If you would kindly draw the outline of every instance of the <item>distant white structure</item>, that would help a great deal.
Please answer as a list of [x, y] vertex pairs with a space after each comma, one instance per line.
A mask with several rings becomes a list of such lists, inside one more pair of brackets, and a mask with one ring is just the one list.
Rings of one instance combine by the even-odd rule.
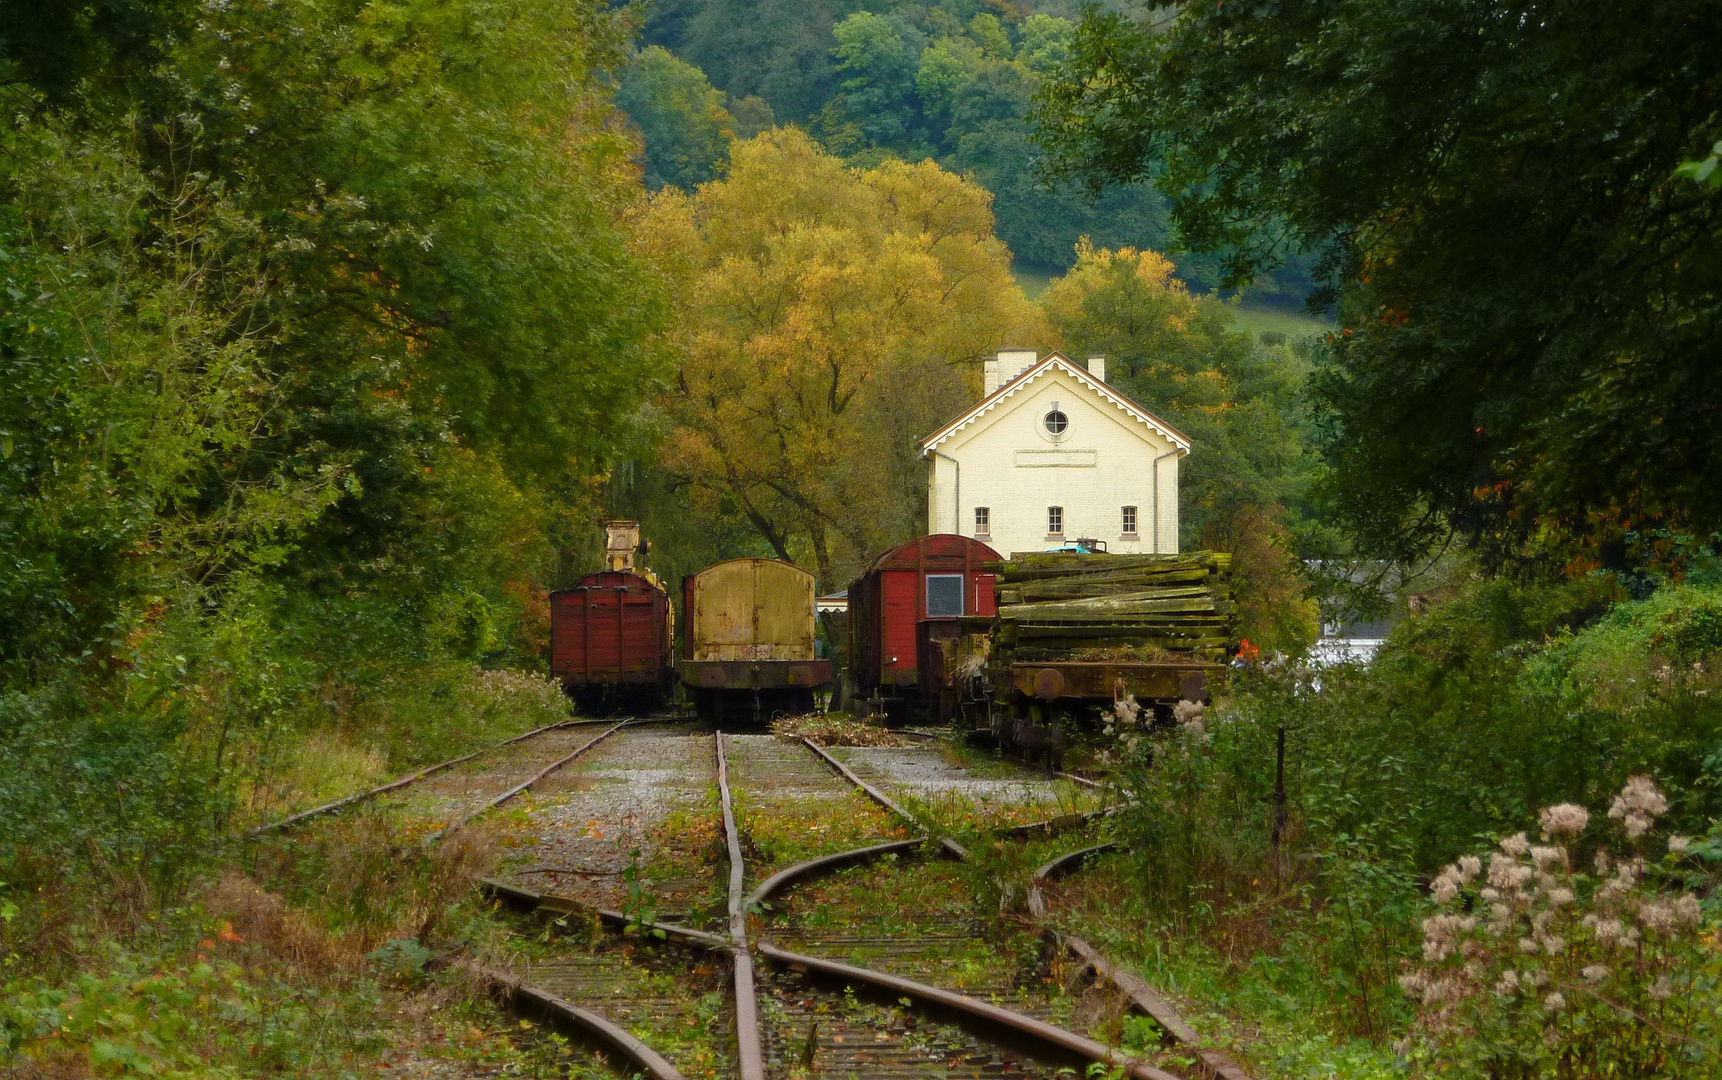
[[1106, 384], [1103, 357], [1091, 357], [1083, 367], [1054, 352], [1041, 359], [1032, 350], [1005, 350], [986, 360], [983, 400], [924, 440], [921, 454], [929, 463], [929, 532], [970, 535], [1004, 554], [1049, 550], [1082, 539], [1100, 540], [1111, 553], [1177, 553], [1179, 532], [1178, 497], [1179, 460], [1191, 451], [1188, 437]]

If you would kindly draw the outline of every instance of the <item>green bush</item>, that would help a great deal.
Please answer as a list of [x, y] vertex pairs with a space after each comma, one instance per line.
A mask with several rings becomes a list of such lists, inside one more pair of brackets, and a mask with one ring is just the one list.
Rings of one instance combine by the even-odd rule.
[[270, 1073], [305, 1076], [331, 1071], [357, 1048], [374, 1047], [375, 992], [362, 986], [342, 992], [317, 991], [248, 975], [238, 964], [225, 960], [160, 961], [115, 948], [104, 959], [103, 970], [84, 972], [59, 985], [33, 979], [0, 987], [0, 1064], [29, 1069], [29, 1062], [83, 1066], [95, 1075], [210, 1080]]
[[[1400, 625], [1372, 664], [1237, 672], [1232, 695], [1199, 715], [1186, 707], [1175, 728], [1150, 732], [1121, 724], [1119, 754], [1132, 803], [1117, 819], [1140, 905], [1123, 915], [1186, 942], [1180, 948], [1229, 954], [1229, 941], [1256, 940], [1274, 943], [1229, 976], [1246, 980], [1238, 991], [1272, 1011], [1289, 1002], [1336, 1034], [1382, 1042], [1411, 1024], [1414, 1012], [1394, 986], [1402, 963], [1416, 956], [1422, 883], [1487, 840], [1531, 828], [1538, 807], [1573, 803], [1601, 815], [1631, 776], [1652, 774], [1667, 793], [1666, 824], [1702, 836], [1722, 813], [1722, 702], [1712, 693], [1722, 652], [1722, 588], [1669, 586], [1642, 601], [1607, 604], [1617, 591], [1604, 579], [1542, 587], [1483, 581]], [[1722, 833], [1691, 847], [1689, 887], [1708, 890], [1708, 868], [1722, 863]], [[1276, 739], [1286, 736], [1286, 819], [1276, 860], [1273, 846]]]
[[1422, 963], [1400, 979], [1405, 993], [1417, 1006], [1417, 1020], [1403, 1044], [1419, 1074], [1534, 1078], [1714, 1076], [1722, 962], [1699, 932], [1704, 917], [1696, 894], [1681, 889], [1673, 871], [1686, 856], [1688, 841], [1678, 835], [1653, 844], [1649, 831], [1668, 803], [1647, 775], [1631, 778], [1612, 802], [1608, 816], [1621, 822], [1612, 853], [1597, 851], [1594, 874], [1579, 869], [1581, 852], [1597, 843], [1587, 810], [1569, 803], [1542, 810], [1542, 844], [1532, 844], [1521, 831], [1501, 841], [1487, 859], [1465, 855], [1434, 881], [1434, 914], [1423, 921]]

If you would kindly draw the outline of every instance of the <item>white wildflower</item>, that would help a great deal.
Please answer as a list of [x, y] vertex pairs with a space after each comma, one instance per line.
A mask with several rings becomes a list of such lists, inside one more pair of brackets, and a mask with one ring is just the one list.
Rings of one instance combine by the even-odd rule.
[[1638, 910], [1639, 918], [1647, 928], [1662, 934], [1671, 934], [1685, 928], [1697, 925], [1702, 917], [1697, 899], [1688, 893], [1675, 898], [1641, 903]]
[[1420, 972], [1411, 972], [1401, 976], [1398, 981], [1403, 993], [1408, 997], [1418, 1000], [1422, 1000], [1423, 995], [1429, 984], [1427, 977]]
[[1202, 723], [1205, 711], [1205, 707], [1202, 703], [1188, 700], [1180, 700], [1173, 706], [1173, 714], [1175, 721], [1181, 725], [1189, 726]]
[[1452, 915], [1437, 915], [1425, 920], [1423, 926], [1425, 934], [1423, 953], [1426, 961], [1437, 962], [1449, 955], [1458, 944], [1461, 938], [1475, 927], [1477, 919]]
[[1609, 817], [1622, 822], [1623, 827], [1629, 839], [1637, 839], [1652, 827], [1656, 818], [1667, 810], [1667, 800], [1648, 775], [1640, 774], [1629, 779], [1620, 793], [1611, 802]]
[[1520, 952], [1530, 955], [1535, 955], [1538, 951], [1538, 944], [1534, 939], [1528, 937], [1519, 939], [1518, 946]]
[[1493, 901], [1499, 899], [1501, 895], [1499, 890], [1491, 886], [1483, 888], [1480, 892], [1480, 896], [1486, 900]]
[[1445, 905], [1457, 896], [1465, 880], [1457, 866], [1447, 866], [1437, 875], [1432, 884], [1432, 896], [1436, 903]]
[[1657, 979], [1649, 989], [1648, 994], [1653, 1000], [1664, 1001], [1673, 996], [1674, 989], [1671, 981], [1668, 976], [1664, 975]]
[[1566, 1002], [1564, 997], [1559, 991], [1555, 991], [1546, 996], [1543, 1000], [1543, 1004], [1545, 1008], [1552, 1012], [1561, 1012], [1566, 1006]]
[[1570, 888], [1562, 887], [1548, 889], [1546, 894], [1548, 902], [1554, 906], [1563, 906], [1574, 902], [1575, 895]]
[[1518, 974], [1513, 969], [1509, 969], [1504, 972], [1493, 988], [1497, 994], [1503, 996], [1513, 996], [1520, 990]]
[[1530, 849], [1532, 861], [1538, 871], [1548, 874], [1557, 869], [1566, 869], [1569, 864], [1566, 850], [1558, 846], [1535, 846]]
[[1467, 884], [1476, 880], [1481, 871], [1481, 860], [1475, 855], [1465, 855], [1460, 858], [1457, 865], [1462, 881]]
[[1550, 956], [1559, 956], [1565, 949], [1566, 943], [1563, 938], [1553, 935], [1540, 935], [1537, 940], [1544, 953]]
[[1134, 726], [1142, 711], [1142, 707], [1138, 704], [1133, 694], [1128, 694], [1114, 703], [1114, 712], [1117, 724], [1125, 727]]
[[1525, 834], [1521, 832], [1501, 840], [1499, 846], [1503, 852], [1515, 859], [1521, 857], [1529, 850], [1530, 846]]
[[1508, 893], [1515, 892], [1532, 879], [1534, 873], [1531, 867], [1519, 864], [1514, 860], [1498, 853], [1491, 856], [1488, 884]]
[[1576, 836], [1584, 830], [1588, 823], [1588, 811], [1583, 807], [1575, 804], [1565, 803], [1544, 808], [1539, 814], [1545, 838], [1557, 836]]
[[1684, 855], [1687, 851], [1690, 843], [1689, 838], [1679, 835], [1673, 835], [1668, 838], [1668, 853], [1678, 856]]
[[1588, 982], [1593, 984], [1600, 983], [1610, 974], [1608, 968], [1599, 964], [1592, 964], [1581, 969], [1581, 975]]

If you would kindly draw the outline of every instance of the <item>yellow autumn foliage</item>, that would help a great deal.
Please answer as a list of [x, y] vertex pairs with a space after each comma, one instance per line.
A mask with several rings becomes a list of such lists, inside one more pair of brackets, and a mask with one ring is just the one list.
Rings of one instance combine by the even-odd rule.
[[674, 355], [674, 381], [663, 402], [672, 427], [662, 459], [689, 485], [702, 509], [746, 523], [781, 556], [811, 563], [825, 588], [840, 586], [873, 555], [924, 530], [925, 474], [916, 443], [979, 395], [979, 360], [1004, 345], [1043, 342], [1051, 337], [1043, 312], [1028, 301], [1009, 273], [1010, 253], [995, 236], [988, 192], [930, 163], [889, 162], [862, 171], [826, 154], [798, 128], [780, 128], [732, 146], [730, 175], [687, 194], [668, 188], [652, 197], [633, 222], [637, 245], [664, 269], [674, 294], [675, 321], [666, 341]]

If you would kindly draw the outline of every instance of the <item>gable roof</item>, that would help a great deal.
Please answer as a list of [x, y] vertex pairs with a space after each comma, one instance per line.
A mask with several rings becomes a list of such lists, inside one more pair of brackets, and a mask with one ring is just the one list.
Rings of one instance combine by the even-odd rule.
[[940, 444], [976, 422], [1007, 400], [1054, 370], [1062, 370], [1125, 415], [1131, 422], [1140, 423], [1171, 443], [1181, 456], [1190, 453], [1191, 445], [1189, 438], [1147, 410], [1093, 377], [1084, 369], [1072, 363], [1059, 352], [1053, 351], [1026, 370], [1007, 382], [967, 411], [922, 441], [920, 448], [924, 457]]

